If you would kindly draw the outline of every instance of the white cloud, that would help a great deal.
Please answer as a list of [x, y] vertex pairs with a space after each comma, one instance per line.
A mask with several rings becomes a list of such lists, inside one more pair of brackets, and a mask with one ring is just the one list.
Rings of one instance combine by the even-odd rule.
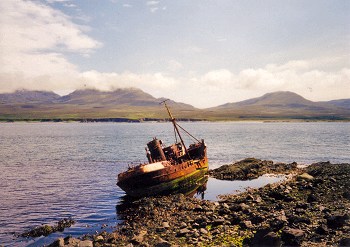
[[151, 6], [157, 5], [161, 2], [157, 1], [148, 1], [147, 0], [146, 5]]
[[132, 5], [130, 4], [123, 4], [123, 7], [128, 8], [132, 8]]
[[52, 71], [61, 72], [68, 70], [76, 70], [75, 66], [68, 62], [62, 52], [74, 52], [84, 54], [89, 54], [94, 49], [100, 46], [100, 43], [87, 36], [82, 30], [86, 27], [79, 26], [73, 23], [68, 16], [43, 4], [27, 1], [12, 0], [14, 1], [1, 1], [0, 5], [3, 12], [1, 16], [1, 35], [7, 39], [0, 39], [1, 53], [1, 65], [0, 72], [8, 73], [12, 72], [16, 73], [19, 72], [31, 75], [40, 75], [44, 73], [51, 73]]
[[0, 54], [1, 58], [0, 63], [0, 91], [11, 91], [19, 88], [52, 90], [57, 89], [61, 86], [74, 85], [74, 80], [79, 73], [78, 68], [67, 60], [63, 53], [64, 51], [79, 53], [87, 55], [101, 45], [86, 35], [83, 31], [84, 27], [74, 24], [69, 17], [58, 11], [46, 5], [35, 2], [25, 1], [14, 0], [10, 1], [1, 1], [0, 6], [4, 13], [0, 16], [1, 26], [1, 36], [6, 38], [0, 40], [1, 49]]

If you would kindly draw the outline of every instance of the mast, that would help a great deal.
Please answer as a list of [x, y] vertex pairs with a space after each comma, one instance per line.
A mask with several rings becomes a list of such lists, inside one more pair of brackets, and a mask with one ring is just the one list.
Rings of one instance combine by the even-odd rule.
[[175, 130], [178, 135], [183, 146], [185, 150], [185, 152], [188, 156], [190, 159], [190, 156], [187, 149], [186, 145], [185, 145], [182, 137], [180, 133], [177, 125], [176, 120], [171, 113], [166, 103], [169, 99], [167, 99], [161, 102], [160, 103], [160, 104], [164, 104], [165, 108], [166, 108], [169, 115], [170, 119], [173, 124]]

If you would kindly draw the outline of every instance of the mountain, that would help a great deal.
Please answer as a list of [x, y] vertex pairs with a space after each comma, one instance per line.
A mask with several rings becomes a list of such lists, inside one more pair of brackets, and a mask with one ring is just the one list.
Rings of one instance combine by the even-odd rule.
[[[27, 91], [23, 90], [17, 91], [11, 94], [0, 94], [0, 120], [23, 119], [109, 119], [113, 118], [134, 119], [161, 119], [168, 118], [167, 112], [159, 103], [166, 99], [164, 98], [157, 98], [139, 89], [133, 88], [125, 88], [107, 92], [90, 89], [82, 90], [77, 90], [65, 96], [60, 96], [52, 92], [38, 91]], [[229, 103], [215, 107], [204, 109], [198, 109], [190, 105], [169, 100], [167, 102], [172, 112], [177, 118], [194, 119], [219, 120], [270, 119], [312, 119], [335, 120], [345, 119], [350, 120], [350, 115], [349, 100], [338, 100], [326, 102], [314, 102], [306, 99], [295, 93], [291, 92], [280, 91], [280, 92], [269, 93], [259, 97], [233, 103]]]
[[[0, 119], [7, 119], [18, 118], [23, 119], [62, 118], [66, 119], [83, 118], [128, 118], [132, 119], [153, 118], [167, 118], [167, 113], [159, 103], [165, 99], [163, 98], [158, 99], [147, 93], [139, 89], [133, 88], [126, 88], [108, 92], [91, 89], [81, 90], [77, 90], [65, 96], [60, 96], [52, 92], [36, 91], [17, 91], [11, 94], [0, 94]], [[196, 109], [190, 105], [169, 100], [167, 104], [171, 107], [173, 112], [178, 114], [182, 117], [189, 118]]]
[[250, 99], [234, 103], [230, 103], [207, 109], [209, 115], [213, 115], [220, 118], [224, 118], [228, 116], [239, 118], [279, 118], [318, 119], [331, 119], [346, 118], [350, 116], [350, 112], [335, 105], [325, 102], [314, 102], [306, 99], [295, 93], [287, 91], [280, 91], [278, 92], [268, 93], [260, 97]]
[[68, 95], [62, 97], [57, 101], [63, 103], [78, 104], [94, 104], [96, 103], [106, 105], [112, 104], [117, 105], [127, 105], [144, 106], [155, 105], [157, 100], [157, 99], [139, 89], [133, 88], [126, 89], [118, 89], [111, 92], [107, 92], [90, 89], [86, 90], [77, 90]]
[[350, 109], [350, 99], [340, 99], [338, 100], [334, 100], [326, 102], [327, 103], [334, 105], [338, 107], [340, 107]]
[[39, 103], [45, 103], [52, 102], [60, 97], [59, 95], [52, 92], [42, 91], [34, 91], [22, 90], [18, 90], [13, 93], [0, 94], [0, 103], [7, 104], [15, 104], [22, 103], [26, 104]]

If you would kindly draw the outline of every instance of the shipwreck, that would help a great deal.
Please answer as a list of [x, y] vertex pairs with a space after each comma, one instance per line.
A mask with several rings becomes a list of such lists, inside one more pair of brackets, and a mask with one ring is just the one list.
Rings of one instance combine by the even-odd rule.
[[[147, 144], [146, 153], [148, 163], [142, 164], [128, 168], [125, 172], [118, 174], [118, 178], [117, 184], [121, 189], [125, 191], [127, 195], [134, 197], [138, 197], [176, 193], [184, 193], [193, 191], [207, 181], [208, 168], [207, 149], [204, 140], [199, 140], [193, 136], [179, 125], [171, 113], [165, 101], [160, 103], [164, 104], [174, 128], [175, 138], [175, 143], [169, 146], [165, 146], [161, 140], [155, 138]], [[180, 131], [180, 129], [193, 139], [194, 143], [186, 147]]]

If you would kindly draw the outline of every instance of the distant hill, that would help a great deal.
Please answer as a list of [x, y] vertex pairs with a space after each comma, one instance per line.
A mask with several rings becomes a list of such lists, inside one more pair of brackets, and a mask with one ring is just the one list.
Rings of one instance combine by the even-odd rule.
[[326, 102], [327, 103], [334, 105], [338, 107], [340, 107], [350, 109], [350, 99], [341, 99], [339, 100], [334, 100]]
[[[167, 118], [167, 113], [159, 103], [165, 98], [156, 98], [137, 88], [126, 88], [108, 92], [90, 89], [84, 90], [77, 90], [69, 94], [62, 97], [52, 92], [40, 91], [17, 91], [11, 94], [0, 94], [0, 119], [26, 119], [59, 118], [67, 119], [82, 118], [128, 118], [132, 119], [153, 118]], [[181, 117], [189, 118], [196, 109], [190, 105], [169, 100], [167, 103], [172, 109], [174, 113], [181, 113]]]
[[[159, 103], [166, 98], [156, 98], [149, 94], [137, 88], [124, 88], [109, 92], [100, 91], [91, 89], [83, 90], [77, 90], [69, 94], [62, 97], [52, 92], [38, 91], [28, 91], [22, 90], [7, 94], [0, 94], [0, 120], [23, 119], [110, 119], [114, 118], [137, 119], [163, 119], [168, 118], [167, 112]], [[288, 92], [283, 91], [279, 92], [269, 93], [259, 97], [233, 103], [229, 103], [215, 107], [204, 109], [198, 109], [188, 104], [181, 103], [170, 100], [167, 102], [176, 118], [211, 120], [234, 120], [257, 119], [314, 119], [333, 120], [350, 119], [350, 115], [349, 100], [337, 100], [326, 102], [315, 102], [308, 100], [293, 92]]]
[[57, 94], [52, 92], [42, 91], [34, 91], [22, 90], [18, 90], [13, 93], [1, 94], [0, 95], [0, 103], [7, 104], [15, 104], [22, 103], [26, 104], [37, 103], [45, 103], [52, 102], [60, 98], [61, 97]]
[[278, 118], [317, 119], [331, 119], [346, 118], [350, 116], [350, 112], [335, 105], [327, 102], [314, 102], [306, 99], [295, 93], [287, 91], [280, 91], [278, 92], [268, 93], [260, 97], [250, 99], [234, 103], [228, 103], [215, 107], [206, 109], [209, 115], [213, 115], [222, 118], [229, 116], [245, 119], [243, 118]]

